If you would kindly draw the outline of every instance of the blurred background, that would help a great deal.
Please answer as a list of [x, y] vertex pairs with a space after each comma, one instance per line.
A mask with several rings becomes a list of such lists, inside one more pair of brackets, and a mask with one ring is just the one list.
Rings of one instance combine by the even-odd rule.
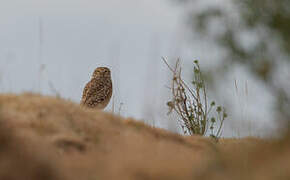
[[54, 96], [59, 95], [64, 98], [79, 103], [83, 88], [88, 81], [95, 68], [99, 66], [108, 66], [112, 70], [114, 93], [112, 101], [105, 111], [117, 113], [125, 117], [133, 117], [150, 125], [167, 129], [176, 132], [181, 132], [174, 115], [167, 116], [168, 109], [166, 103], [170, 98], [170, 91], [166, 86], [170, 85], [171, 73], [160, 58], [165, 56], [173, 65], [177, 58], [182, 58], [183, 76], [187, 82], [192, 82], [193, 70], [193, 60], [198, 59], [208, 82], [209, 98], [218, 102], [226, 107], [229, 115], [224, 125], [223, 136], [230, 137], [257, 136], [271, 136], [276, 134], [279, 122], [287, 122], [290, 116], [289, 110], [290, 94], [290, 70], [289, 66], [290, 44], [290, 10], [290, 2], [286, 0], [213, 0], [209, 1], [201, 0], [148, 0], [144, 1], [128, 0], [119, 1], [115, 0], [101, 0], [97, 1], [83, 0], [46, 0], [42, 1], [32, 0], [1, 0], [0, 5], [0, 93], [10, 93], [33, 92]]

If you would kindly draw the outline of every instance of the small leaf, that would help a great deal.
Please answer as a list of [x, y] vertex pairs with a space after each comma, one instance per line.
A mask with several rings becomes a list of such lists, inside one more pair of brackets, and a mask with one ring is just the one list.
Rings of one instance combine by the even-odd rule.
[[188, 117], [190, 121], [193, 121], [194, 119], [195, 118], [191, 115]]
[[222, 107], [220, 106], [218, 106], [216, 110], [217, 112], [221, 112], [222, 111]]
[[167, 106], [171, 107], [169, 108], [174, 108], [174, 102], [170, 101], [168, 103], [167, 101]]
[[215, 139], [217, 137], [215, 135], [211, 134], [210, 137]]
[[198, 83], [197, 87], [199, 88], [203, 88], [203, 83]]
[[224, 112], [223, 117], [226, 118], [228, 117], [227, 113]]

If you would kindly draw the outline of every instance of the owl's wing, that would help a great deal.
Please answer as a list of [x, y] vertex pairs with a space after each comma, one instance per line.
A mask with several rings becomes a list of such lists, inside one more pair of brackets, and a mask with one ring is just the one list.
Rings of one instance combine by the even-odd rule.
[[85, 95], [83, 98], [83, 104], [85, 104], [89, 106], [93, 106], [98, 103], [102, 102], [104, 99], [104, 89], [105, 89], [103, 80], [101, 79], [94, 79], [85, 87], [84, 91]]

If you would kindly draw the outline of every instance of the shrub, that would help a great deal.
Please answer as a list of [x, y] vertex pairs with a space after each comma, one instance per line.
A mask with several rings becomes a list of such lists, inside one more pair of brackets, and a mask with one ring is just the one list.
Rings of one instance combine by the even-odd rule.
[[217, 106], [215, 102], [213, 101], [209, 104], [205, 82], [198, 62], [196, 59], [193, 63], [194, 67], [194, 78], [191, 87], [187, 85], [185, 81], [182, 79], [181, 74], [182, 69], [180, 65], [180, 60], [178, 59], [174, 67], [170, 66], [164, 57], [163, 60], [173, 74], [170, 87], [172, 98], [171, 96], [171, 101], [167, 102], [167, 106], [169, 107], [169, 115], [173, 110], [178, 114], [179, 118], [178, 120], [185, 135], [200, 135], [204, 136], [209, 134], [214, 139], [218, 140], [222, 133], [222, 129], [224, 121], [227, 117], [227, 114], [225, 108], [221, 106]]

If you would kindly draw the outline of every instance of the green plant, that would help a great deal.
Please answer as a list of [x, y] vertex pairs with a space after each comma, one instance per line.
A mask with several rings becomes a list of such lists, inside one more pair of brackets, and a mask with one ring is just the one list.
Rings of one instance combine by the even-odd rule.
[[181, 77], [181, 73], [182, 69], [180, 65], [180, 61], [179, 58], [173, 68], [168, 64], [166, 59], [164, 57], [163, 60], [173, 74], [170, 90], [171, 90], [172, 97], [171, 101], [167, 102], [169, 109], [169, 115], [173, 110], [177, 113], [180, 118], [178, 120], [184, 133], [190, 135], [207, 135], [209, 131], [211, 137], [217, 140], [221, 136], [223, 124], [225, 119], [227, 118], [227, 114], [225, 108], [221, 106], [216, 106], [216, 103], [213, 101], [209, 104], [206, 87], [199, 64], [197, 60], [194, 61], [194, 79], [192, 83], [192, 87], [188, 86], [185, 82]]

